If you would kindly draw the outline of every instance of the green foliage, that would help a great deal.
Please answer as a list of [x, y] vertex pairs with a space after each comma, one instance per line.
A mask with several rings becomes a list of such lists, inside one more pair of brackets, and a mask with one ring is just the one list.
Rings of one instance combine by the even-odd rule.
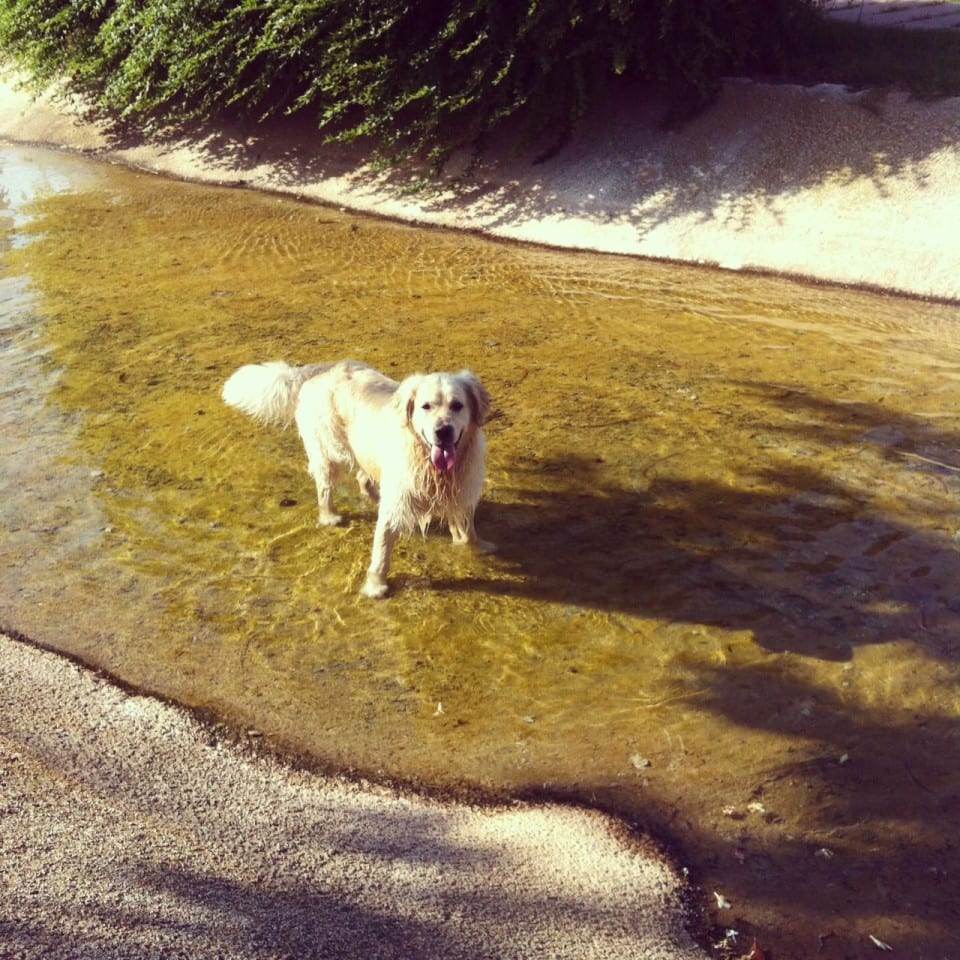
[[474, 142], [508, 118], [520, 117], [528, 134], [569, 129], [623, 76], [654, 78], [669, 84], [686, 99], [707, 100], [723, 72], [768, 64], [781, 55], [794, 17], [809, 9], [810, 0], [447, 0], [75, 0], [0, 0], [0, 47], [21, 62], [41, 84], [65, 76], [74, 87], [93, 96], [100, 108], [125, 117], [165, 122], [214, 117], [228, 109], [259, 117], [302, 111], [310, 113], [331, 139], [370, 138], [391, 159], [419, 149], [439, 160], [453, 145]]

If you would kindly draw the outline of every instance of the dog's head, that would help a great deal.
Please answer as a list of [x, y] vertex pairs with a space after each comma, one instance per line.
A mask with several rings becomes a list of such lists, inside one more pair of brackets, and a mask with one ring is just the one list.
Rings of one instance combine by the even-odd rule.
[[435, 469], [444, 472], [454, 469], [458, 453], [470, 439], [473, 431], [485, 422], [489, 411], [490, 401], [485, 389], [475, 375], [468, 370], [463, 370], [456, 374], [438, 373], [412, 375], [402, 382], [394, 399], [409, 427], [429, 451], [431, 461]]

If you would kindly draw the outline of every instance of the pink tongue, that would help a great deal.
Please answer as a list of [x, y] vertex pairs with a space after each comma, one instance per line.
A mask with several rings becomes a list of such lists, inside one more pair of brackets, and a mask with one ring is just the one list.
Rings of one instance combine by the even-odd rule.
[[448, 471], [453, 468], [456, 456], [455, 447], [451, 444], [441, 446], [434, 445], [431, 450], [431, 460], [434, 467], [438, 470], [444, 472]]

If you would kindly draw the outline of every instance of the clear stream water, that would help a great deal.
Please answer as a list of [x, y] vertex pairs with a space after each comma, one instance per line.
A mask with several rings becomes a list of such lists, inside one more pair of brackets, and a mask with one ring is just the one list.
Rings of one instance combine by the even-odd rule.
[[[714, 889], [734, 905], [714, 920], [775, 946], [777, 957], [871, 956], [873, 934], [907, 956], [944, 957], [956, 946], [960, 777], [960, 516], [960, 313], [956, 307], [695, 268], [528, 248], [385, 223], [272, 196], [189, 185], [32, 148], [0, 149], [0, 537], [0, 626], [66, 651], [135, 685], [212, 712], [330, 768], [446, 788], [567, 797], [619, 812], [669, 845], [714, 906]], [[487, 491], [478, 514], [479, 535], [500, 545], [492, 558], [457, 552], [439, 532], [399, 545], [389, 601], [359, 599], [374, 523], [370, 505], [344, 487], [345, 527], [317, 529], [314, 494], [295, 432], [261, 428], [222, 405], [218, 390], [237, 365], [265, 359], [311, 360], [361, 358], [396, 376], [419, 370], [473, 368], [494, 398]]]

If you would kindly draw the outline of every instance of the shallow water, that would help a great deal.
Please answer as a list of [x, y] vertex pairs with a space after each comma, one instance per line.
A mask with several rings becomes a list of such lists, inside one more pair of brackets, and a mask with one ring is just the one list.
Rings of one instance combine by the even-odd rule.
[[[0, 151], [5, 244], [0, 289], [0, 514], [5, 550], [0, 576], [0, 625], [83, 658], [134, 684], [212, 711], [332, 767], [435, 785], [525, 793], [545, 790], [619, 811], [672, 844], [696, 880], [734, 903], [715, 920], [776, 946], [778, 957], [870, 955], [872, 934], [911, 956], [941, 956], [958, 928], [955, 836], [960, 779], [960, 596], [960, 349], [958, 308], [692, 268], [523, 248], [359, 218], [287, 199], [186, 185], [42, 151], [9, 147]], [[347, 485], [342, 492], [344, 528], [316, 529], [315, 498], [295, 432], [262, 429], [220, 403], [221, 382], [241, 363], [278, 358], [304, 363], [350, 356], [398, 376], [416, 370], [473, 368], [493, 396], [487, 492], [477, 517], [479, 534], [500, 546], [493, 558], [458, 552], [440, 531], [399, 545], [392, 572], [393, 596], [380, 604], [358, 598], [372, 537], [373, 510]]]

